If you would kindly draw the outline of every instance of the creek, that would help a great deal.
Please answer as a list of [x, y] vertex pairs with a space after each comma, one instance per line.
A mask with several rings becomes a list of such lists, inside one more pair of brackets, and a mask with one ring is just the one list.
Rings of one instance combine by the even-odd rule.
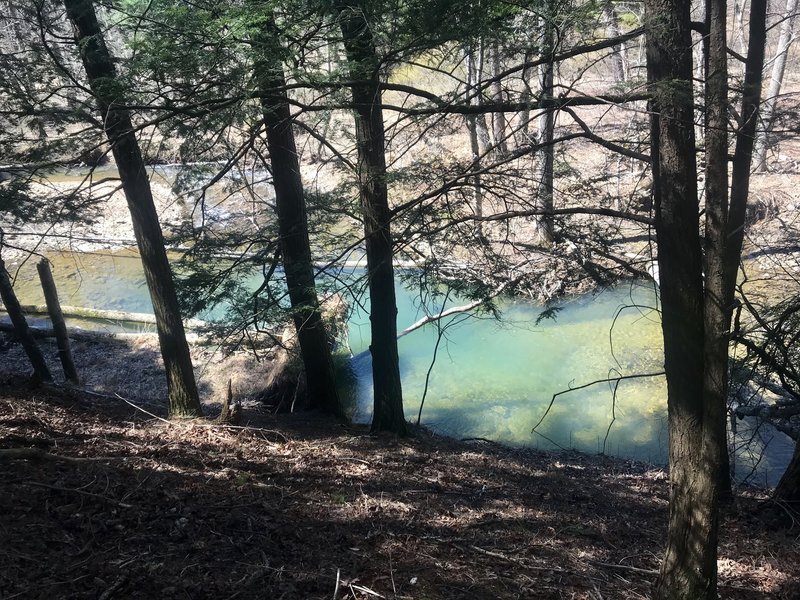
[[[422, 423], [437, 432], [458, 438], [483, 438], [512, 445], [547, 449], [568, 448], [663, 464], [667, 461], [666, 388], [663, 376], [623, 379], [618, 384], [602, 383], [552, 396], [597, 380], [660, 372], [664, 366], [656, 290], [651, 282], [629, 282], [600, 292], [562, 301], [552, 318], [540, 319], [544, 307], [531, 302], [509, 299], [498, 302], [503, 317], [455, 315], [410, 333], [399, 340], [400, 362], [407, 419], [415, 421], [424, 395]], [[112, 310], [152, 313], [138, 255], [130, 250], [87, 253], [50, 253], [62, 304]], [[749, 419], [740, 423], [735, 437], [737, 478], [749, 477], [753, 483], [775, 485], [791, 456], [792, 443], [786, 436]], [[340, 379], [354, 421], [370, 422], [372, 403], [371, 366], [369, 352], [369, 321], [363, 297], [349, 319], [349, 345], [355, 357], [346, 361]], [[426, 306], [417, 290], [397, 284], [399, 330], [425, 316], [459, 304], [458, 299]], [[32, 260], [17, 272], [16, 290], [23, 304], [41, 304], [43, 300]], [[85, 327], [115, 329], [119, 325], [71, 321]], [[431, 365], [438, 338], [437, 358]]]

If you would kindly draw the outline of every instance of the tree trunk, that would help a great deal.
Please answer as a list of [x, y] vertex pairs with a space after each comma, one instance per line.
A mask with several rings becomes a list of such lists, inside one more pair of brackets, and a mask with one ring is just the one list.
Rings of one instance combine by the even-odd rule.
[[[736, 278], [741, 259], [749, 187], [759, 112], [760, 96], [762, 87], [767, 33], [766, 26], [767, 0], [752, 0], [749, 20], [748, 51], [742, 97], [741, 119], [737, 133], [731, 180], [728, 255], [726, 261], [726, 276], [729, 286], [727, 290], [726, 302], [732, 306], [734, 302]], [[774, 492], [777, 499], [796, 502], [800, 501], [800, 444], [796, 444], [792, 460]]]
[[773, 494], [774, 499], [785, 502], [795, 504], [800, 504], [800, 443], [796, 443], [793, 456], [787, 469], [782, 476]]
[[79, 384], [79, 377], [74, 363], [67, 329], [49, 262], [44, 258], [36, 265], [39, 275], [49, 314], [55, 334], [59, 356], [66, 379], [73, 384]]
[[[552, 60], [548, 60], [540, 66], [540, 95], [543, 111], [539, 117], [539, 143], [543, 145], [540, 151], [540, 158], [535, 180], [538, 184], [536, 209], [543, 211], [552, 211], [554, 207], [554, 182], [553, 178], [554, 158], [554, 147], [553, 142], [555, 119], [555, 114], [552, 106], [553, 92], [553, 75], [554, 65]], [[542, 47], [543, 58], [553, 57], [555, 39], [553, 6], [551, 0], [546, 3], [545, 18], [540, 20], [543, 38]], [[552, 244], [554, 237], [554, 223], [552, 215], [541, 215], [536, 218], [535, 222], [536, 236], [541, 244], [548, 246]]]
[[727, 439], [727, 402], [729, 363], [729, 331], [732, 306], [726, 303], [728, 282], [725, 277], [725, 264], [728, 239], [728, 85], [727, 62], [726, 0], [706, 0], [706, 22], [709, 32], [704, 38], [705, 70], [705, 121], [704, 125], [706, 161], [705, 196], [705, 281], [704, 300], [705, 336], [704, 359], [705, 433], [709, 461], [714, 464], [717, 472], [719, 495], [727, 499], [731, 493], [730, 468]]
[[[530, 67], [525, 67], [522, 72], [522, 78], [523, 88], [520, 99], [525, 106], [520, 114], [521, 131], [523, 135], [522, 140], [523, 145], [529, 143], [530, 125], [530, 117], [531, 109], [527, 104], [531, 102], [533, 95], [530, 82], [534, 69]], [[531, 62], [534, 55], [532, 51], [526, 51], [524, 55], [524, 63]]]
[[787, 0], [786, 7], [780, 29], [779, 39], [771, 73], [770, 82], [761, 110], [761, 121], [763, 126], [757, 137], [755, 148], [754, 165], [757, 172], [767, 172], [767, 163], [766, 158], [773, 121], [775, 113], [775, 108], [781, 89], [790, 47], [793, 41], [793, 26], [796, 14], [797, 0]]
[[[498, 77], [501, 71], [501, 59], [499, 45], [495, 40], [491, 47], [492, 71], [492, 98], [494, 102], [499, 104], [503, 102], [503, 94], [501, 81]], [[502, 154], [507, 154], [508, 149], [505, 132], [506, 126], [504, 113], [498, 112], [492, 114], [492, 119], [494, 142], [495, 150]]]
[[282, 67], [270, 54], [280, 47], [273, 24], [270, 19], [253, 42], [257, 53], [254, 67], [261, 103], [272, 170], [281, 249], [285, 274], [301, 356], [306, 374], [307, 386], [311, 406], [336, 414], [343, 414], [337, 390], [329, 340], [322, 318], [316, 290], [309, 238], [307, 213], [298, 157]]
[[359, 188], [364, 220], [370, 302], [371, 344], [374, 396], [373, 431], [389, 431], [402, 435], [407, 434], [407, 425], [404, 416], [397, 344], [397, 311], [394, 283], [392, 238], [390, 228], [391, 217], [389, 208], [386, 172], [384, 128], [379, 75], [379, 63], [370, 28], [360, 3], [340, 0], [337, 5], [343, 39], [352, 79], [361, 83], [352, 86], [358, 155]]
[[[75, 317], [89, 319], [101, 319], [107, 321], [115, 321], [148, 324], [156, 324], [157, 321], [155, 316], [151, 314], [112, 310], [106, 310], [91, 308], [66, 305], [61, 305], [62, 314], [67, 317]], [[27, 305], [22, 305], [22, 310], [27, 314], [48, 314], [48, 309], [46, 305]], [[185, 319], [184, 324], [185, 328], [203, 328], [208, 326], [208, 322], [197, 319]]]
[[[483, 214], [483, 192], [480, 171], [482, 154], [486, 146], [481, 147], [479, 132], [479, 120], [483, 119], [483, 115], [469, 114], [466, 118], [469, 133], [472, 162], [471, 167], [477, 173], [472, 177], [473, 201], [473, 208], [475, 215], [478, 219], [475, 223], [474, 234], [478, 240], [485, 240], [482, 218]], [[479, 106], [479, 96], [475, 95], [479, 79], [479, 73], [473, 48], [466, 46], [465, 51], [467, 66], [467, 87], [466, 92], [470, 106]]]
[[29, 359], [34, 370], [34, 378], [41, 382], [52, 382], [52, 377], [39, 347], [32, 335], [15, 293], [3, 260], [0, 258], [0, 296], [13, 324], [15, 334], [19, 339]]
[[118, 170], [130, 213], [157, 324], [160, 345], [167, 376], [170, 416], [200, 416], [202, 412], [169, 262], [145, 167], [128, 110], [114, 106], [124, 95], [112, 59], [104, 41], [91, 0], [64, 0], [67, 15], [73, 26], [75, 40], [78, 46], [89, 84], [95, 97]]
[[718, 527], [716, 478], [713, 464], [708, 463], [704, 402], [703, 351], [704, 347], [702, 257], [698, 218], [699, 214], [694, 134], [690, 16], [690, 0], [647, 0], [645, 5], [648, 26], [647, 65], [650, 93], [652, 160], [665, 364], [668, 392], [670, 488], [670, 509], [667, 548], [655, 589], [655, 598], [659, 600], [703, 600], [716, 598], [717, 550]]
[[[747, 0], [734, 0], [734, 14], [733, 37], [732, 43], [737, 45], [740, 53], [743, 55], [748, 52], [747, 43], [747, 38], [745, 37], [744, 18], [744, 11]], [[745, 68], [743, 64], [742, 66], [743, 70]]]
[[[625, 58], [624, 53], [625, 51], [623, 43], [612, 47], [610, 57], [612, 77], [615, 83], [622, 83], [626, 81], [626, 77]], [[620, 33], [616, 8], [612, 0], [608, 0], [603, 7], [603, 12], [606, 23], [606, 36], [611, 39], [619, 37]]]
[[[753, 152], [760, 100], [766, 39], [766, 20], [767, 0], [752, 0], [749, 21], [748, 47], [740, 112], [741, 117], [736, 134], [734, 157], [732, 169], [724, 263], [724, 277], [723, 304], [726, 308], [725, 319], [725, 329], [729, 340], [735, 301], [735, 294], [738, 271], [741, 260]], [[722, 494], [729, 493], [730, 488], [722, 487]], [[730, 452], [726, 452], [725, 456], [730, 457]], [[724, 462], [720, 467], [725, 468]]]

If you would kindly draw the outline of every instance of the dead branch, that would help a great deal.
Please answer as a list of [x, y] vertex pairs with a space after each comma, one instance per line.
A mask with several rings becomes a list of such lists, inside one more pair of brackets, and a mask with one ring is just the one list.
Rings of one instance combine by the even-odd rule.
[[56, 462], [75, 463], [93, 462], [102, 461], [119, 460], [123, 457], [93, 457], [89, 458], [79, 457], [71, 457], [49, 453], [39, 448], [11, 448], [9, 449], [0, 449], [0, 461], [5, 460], [35, 460]]
[[134, 508], [134, 506], [129, 504], [123, 503], [111, 498], [83, 490], [58, 486], [31, 481], [27, 481], [22, 483], [26, 485], [58, 491], [75, 493], [89, 497], [95, 498], [111, 504], [113, 504], [122, 508]]

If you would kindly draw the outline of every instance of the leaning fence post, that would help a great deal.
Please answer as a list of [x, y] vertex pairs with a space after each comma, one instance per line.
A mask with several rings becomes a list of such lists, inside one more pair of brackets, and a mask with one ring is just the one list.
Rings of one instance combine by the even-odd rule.
[[52, 322], [57, 344], [59, 356], [66, 379], [70, 382], [77, 385], [80, 380], [74, 363], [65, 321], [60, 304], [49, 261], [43, 258], [37, 265], [39, 275], [46, 302], [48, 313]]
[[0, 258], [0, 296], [10, 317], [16, 333], [33, 367], [35, 378], [43, 382], [52, 382], [52, 377], [39, 347], [33, 337], [14, 291], [4, 262]]

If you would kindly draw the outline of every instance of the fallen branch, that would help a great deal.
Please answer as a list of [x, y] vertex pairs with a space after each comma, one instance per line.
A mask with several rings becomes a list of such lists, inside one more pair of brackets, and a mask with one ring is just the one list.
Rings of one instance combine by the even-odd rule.
[[[365, 586], [357, 585], [352, 582], [349, 586], [351, 591], [356, 590], [374, 596], [378, 598], [384, 599], [386, 597]], [[356, 593], [353, 593], [354, 598]]]
[[550, 566], [532, 565], [525, 561], [497, 552], [490, 551], [471, 544], [470, 548], [482, 554], [517, 564], [527, 569], [532, 570], [543, 571], [557, 573], [568, 573], [588, 578], [588, 575], [581, 574], [572, 572], [562, 568], [554, 566]]
[[129, 504], [123, 503], [111, 498], [83, 490], [72, 488], [68, 488], [31, 481], [27, 481], [22, 484], [58, 491], [76, 493], [82, 495], [98, 499], [108, 503], [113, 504], [122, 508], [134, 508], [134, 506]]
[[642, 574], [652, 576], [659, 576], [659, 571], [655, 570], [639, 568], [626, 565], [617, 564], [594, 561], [589, 561], [589, 564], [596, 567], [618, 569]]
[[520, 275], [512, 279], [506, 281], [491, 292], [487, 297], [479, 299], [465, 305], [454, 307], [444, 310], [434, 315], [427, 315], [411, 325], [398, 334], [397, 338], [399, 339], [410, 333], [427, 325], [438, 321], [453, 315], [469, 312], [485, 304], [490, 300], [495, 298], [500, 295], [511, 286], [519, 282], [524, 276]]
[[[67, 317], [138, 323], [156, 325], [156, 320], [153, 314], [124, 311], [95, 309], [91, 308], [74, 306], [62, 305], [61, 309], [64, 316]], [[23, 312], [27, 314], [40, 314], [45, 315], [49, 314], [46, 305], [40, 305], [20, 305]], [[187, 328], [201, 328], [209, 325], [206, 321], [195, 319], [185, 319], [183, 325]], [[5, 307], [0, 309], [5, 312]]]
[[480, 553], [491, 557], [526, 566], [524, 562], [520, 560], [513, 557], [507, 556], [501, 553], [490, 551], [473, 545], [469, 547]]
[[121, 400], [135, 409], [140, 411], [155, 419], [163, 422], [169, 425], [176, 425], [176, 423], [158, 416], [135, 404], [129, 400], [117, 394], [114, 395], [120, 400]]
[[[127, 340], [138, 338], [143, 335], [151, 335], [155, 336], [155, 332], [151, 333], [130, 333], [99, 331], [88, 330], [80, 328], [68, 327], [68, 332], [69, 338], [82, 341], [113, 340]], [[51, 338], [56, 336], [54, 329], [50, 327], [43, 327], [29, 326], [28, 329], [34, 338]], [[0, 332], [16, 333], [14, 327], [7, 323], [0, 323]], [[187, 338], [191, 340], [198, 339], [197, 334], [187, 334]]]
[[56, 462], [77, 463], [115, 460], [119, 460], [123, 457], [71, 457], [49, 453], [39, 448], [13, 448], [9, 449], [0, 449], [0, 461], [5, 460], [36, 460]]

